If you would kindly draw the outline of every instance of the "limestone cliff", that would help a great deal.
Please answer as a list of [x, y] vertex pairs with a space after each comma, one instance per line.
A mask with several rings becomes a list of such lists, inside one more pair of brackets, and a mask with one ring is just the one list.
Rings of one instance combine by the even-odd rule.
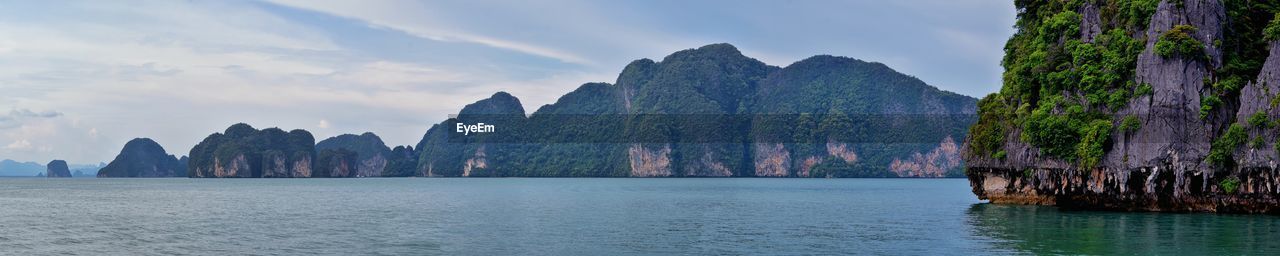
[[995, 203], [1037, 204], [1096, 209], [1156, 211], [1280, 212], [1280, 183], [1276, 179], [1275, 149], [1276, 85], [1280, 70], [1280, 58], [1274, 39], [1262, 34], [1277, 10], [1248, 1], [1167, 0], [1146, 4], [1139, 1], [1079, 1], [1043, 4], [1019, 3], [1019, 30], [1006, 46], [1004, 88], [979, 102], [979, 121], [972, 127], [963, 152], [974, 194]]
[[345, 134], [329, 138], [321, 141], [316, 144], [316, 150], [321, 151], [333, 149], [345, 149], [357, 153], [357, 162], [353, 163], [356, 169], [356, 177], [380, 177], [388, 165], [388, 159], [391, 155], [391, 149], [386, 146], [379, 136], [369, 132], [359, 135]]

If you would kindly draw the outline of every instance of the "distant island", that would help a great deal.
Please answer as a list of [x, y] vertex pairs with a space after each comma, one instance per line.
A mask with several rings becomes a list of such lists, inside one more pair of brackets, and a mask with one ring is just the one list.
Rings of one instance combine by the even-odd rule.
[[[98, 177], [153, 177], [182, 176], [202, 178], [379, 177], [911, 177], [963, 177], [958, 138], [964, 138], [977, 110], [975, 98], [944, 91], [878, 63], [824, 55], [811, 57], [782, 68], [744, 56], [730, 44], [715, 44], [673, 53], [660, 61], [637, 59], [622, 70], [615, 83], [588, 83], [528, 115], [517, 98], [503, 91], [462, 108], [459, 114], [429, 128], [417, 145], [389, 147], [375, 134], [343, 135], [317, 142], [307, 130], [259, 129], [238, 123], [201, 141], [181, 160], [146, 139], [132, 140]], [[461, 127], [478, 124], [480, 129], [464, 131]]]
[[972, 127], [963, 152], [974, 194], [995, 203], [1056, 205], [1075, 208], [1141, 211], [1178, 211], [1280, 213], [1280, 194], [1276, 163], [1280, 159], [1276, 117], [1280, 115], [1280, 15], [1280, 7], [1268, 2], [1201, 0], [1167, 0], [1159, 1], [1018, 1], [1017, 33], [1006, 44], [1004, 87], [979, 101], [979, 121]]

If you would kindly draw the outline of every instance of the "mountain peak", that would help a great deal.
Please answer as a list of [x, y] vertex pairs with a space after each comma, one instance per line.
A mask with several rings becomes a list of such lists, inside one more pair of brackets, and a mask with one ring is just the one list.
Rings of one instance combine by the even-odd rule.
[[666, 62], [676, 60], [694, 60], [703, 59], [726, 60], [736, 60], [749, 59], [754, 60], [744, 55], [733, 45], [726, 43], [719, 43], [715, 44], [711, 44], [692, 49], [681, 50], [671, 54], [664, 58], [662, 62]]
[[523, 115], [525, 112], [519, 99], [504, 91], [499, 91], [488, 98], [466, 105], [459, 113], [460, 115], [477, 114], [519, 114]]

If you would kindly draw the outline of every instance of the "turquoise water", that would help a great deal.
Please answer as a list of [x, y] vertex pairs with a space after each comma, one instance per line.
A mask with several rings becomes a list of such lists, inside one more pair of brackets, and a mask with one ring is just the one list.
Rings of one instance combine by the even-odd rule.
[[272, 255], [317, 254], [348, 255], [496, 255], [737, 254], [903, 254], [923, 255], [988, 254], [1280, 254], [1280, 218], [1273, 216], [1076, 212], [1047, 207], [985, 205], [974, 199], [965, 180], [881, 179], [463, 179], [389, 178], [347, 179], [68, 179], [0, 178], [0, 253], [17, 255], [64, 254], [97, 255], [133, 254]]

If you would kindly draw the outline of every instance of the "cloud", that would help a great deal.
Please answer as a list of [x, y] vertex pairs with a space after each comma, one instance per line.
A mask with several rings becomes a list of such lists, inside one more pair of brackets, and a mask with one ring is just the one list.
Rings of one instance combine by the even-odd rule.
[[105, 140], [96, 134], [96, 128], [87, 127], [77, 119], [70, 118], [58, 111], [36, 111], [25, 109], [12, 109], [7, 115], [0, 116], [0, 146], [0, 157], [26, 161], [47, 161], [53, 159], [64, 159], [79, 162], [95, 162], [101, 160], [99, 154], [110, 144], [104, 144]]
[[33, 119], [48, 118], [54, 118], [63, 115], [59, 112], [53, 111], [48, 111], [36, 112], [29, 109], [13, 109], [6, 115], [0, 116], [0, 129], [8, 129], [22, 126], [23, 122]]
[[6, 149], [13, 150], [27, 150], [32, 148], [31, 144], [28, 140], [22, 139], [12, 142], [6, 146]]
[[445, 28], [414, 18], [428, 15], [410, 15], [430, 10], [417, 3], [401, 1], [316, 1], [284, 0], [268, 0], [276, 4], [315, 11], [364, 21], [372, 25], [403, 31], [416, 36], [437, 41], [473, 43], [538, 56], [550, 58], [569, 63], [589, 65], [594, 64], [591, 60], [573, 53], [549, 47], [513, 40], [504, 39], [489, 35], [482, 35]]
[[322, 129], [326, 129], [330, 128], [330, 123], [326, 120], [323, 119], [319, 121], [319, 123], [315, 126], [318, 128]]
[[63, 115], [60, 113], [55, 111], [51, 111], [35, 112], [29, 109], [14, 109], [10, 111], [10, 117], [15, 118], [48, 118], [57, 117]]

